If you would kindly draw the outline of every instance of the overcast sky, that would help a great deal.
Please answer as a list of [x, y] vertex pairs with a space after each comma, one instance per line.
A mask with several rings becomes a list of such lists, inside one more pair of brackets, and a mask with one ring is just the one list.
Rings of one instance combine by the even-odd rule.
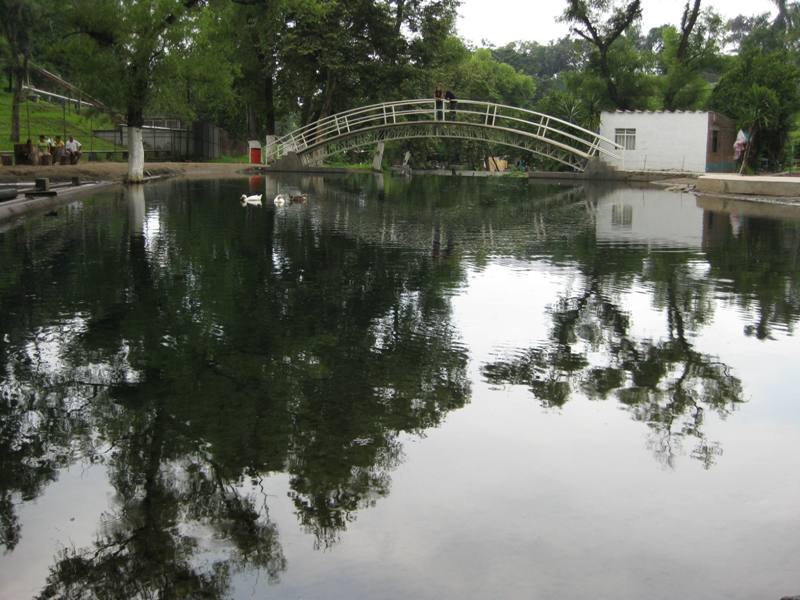
[[[566, 0], [462, 0], [458, 25], [458, 34], [477, 45], [484, 39], [496, 45], [503, 45], [515, 40], [535, 41], [543, 43], [559, 38], [568, 32], [568, 27], [556, 20], [563, 12]], [[666, 23], [678, 24], [686, 0], [642, 0], [643, 10], [643, 30]], [[711, 6], [726, 18], [741, 14], [750, 15], [770, 12], [774, 14], [773, 5], [770, 0], [704, 0], [702, 6]]]

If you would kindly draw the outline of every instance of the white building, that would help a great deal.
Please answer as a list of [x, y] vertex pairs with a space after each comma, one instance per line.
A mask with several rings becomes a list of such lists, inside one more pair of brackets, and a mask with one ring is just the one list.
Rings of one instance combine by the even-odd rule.
[[618, 111], [601, 113], [600, 135], [617, 142], [624, 148], [615, 152], [621, 156], [619, 160], [606, 156], [603, 160], [618, 170], [629, 171], [669, 171], [695, 173], [735, 171], [736, 165], [733, 156], [733, 146], [737, 132], [733, 121], [723, 115], [712, 112], [686, 111], [669, 112], [661, 111]]

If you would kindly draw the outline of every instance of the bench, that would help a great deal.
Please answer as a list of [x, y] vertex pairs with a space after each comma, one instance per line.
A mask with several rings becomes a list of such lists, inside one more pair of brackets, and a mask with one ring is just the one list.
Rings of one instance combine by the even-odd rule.
[[14, 163], [17, 165], [33, 165], [38, 163], [38, 148], [34, 147], [33, 153], [34, 159], [28, 156], [26, 144], [13, 144]]

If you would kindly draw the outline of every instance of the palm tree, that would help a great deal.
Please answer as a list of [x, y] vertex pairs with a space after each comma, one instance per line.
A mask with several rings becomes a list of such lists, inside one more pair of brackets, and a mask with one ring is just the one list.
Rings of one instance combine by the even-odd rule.
[[764, 86], [753, 84], [747, 94], [745, 104], [746, 109], [743, 115], [743, 124], [748, 128], [748, 139], [739, 173], [742, 174], [750, 158], [750, 152], [757, 134], [760, 130], [767, 129], [775, 123], [779, 106], [778, 99], [774, 91]]

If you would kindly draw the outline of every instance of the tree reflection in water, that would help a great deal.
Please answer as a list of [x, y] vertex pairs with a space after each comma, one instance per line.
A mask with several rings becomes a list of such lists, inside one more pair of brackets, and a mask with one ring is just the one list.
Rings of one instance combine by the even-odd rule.
[[[788, 219], [766, 218], [758, 214], [768, 213], [769, 208], [747, 203], [734, 204], [728, 212], [706, 210], [703, 219], [703, 243], [711, 268], [711, 275], [720, 280], [729, 282], [735, 299], [744, 310], [755, 312], [754, 322], [747, 324], [744, 329], [745, 334], [761, 340], [771, 339], [775, 327], [791, 333], [800, 311], [800, 277], [796, 277], [800, 263], [800, 214], [795, 207], [786, 208]], [[701, 197], [699, 201], [703, 206], [714, 208], [728, 204], [717, 199]], [[746, 212], [756, 212], [749, 217]]]
[[[685, 253], [683, 260], [676, 252], [645, 253], [624, 247], [577, 244], [585, 250], [576, 253], [582, 280], [578, 293], [566, 293], [550, 309], [552, 327], [548, 341], [511, 357], [483, 365], [482, 374], [492, 384], [518, 384], [527, 386], [545, 407], [562, 407], [575, 393], [583, 393], [588, 399], [599, 400], [615, 397], [636, 420], [647, 424], [651, 432], [649, 445], [660, 460], [671, 467], [685, 440], [695, 440], [691, 455], [709, 469], [722, 452], [720, 445], [706, 436], [703, 426], [706, 411], [712, 410], [722, 418], [732, 413], [743, 400], [741, 383], [728, 366], [711, 356], [697, 351], [691, 336], [713, 317], [712, 284], [708, 278], [696, 274], [693, 253]], [[635, 316], [622, 306], [619, 293], [635, 285], [646, 285], [651, 288], [654, 308], [664, 313], [666, 336], [658, 340], [639, 338], [633, 333]]]
[[[315, 180], [321, 202], [305, 207], [241, 209], [241, 182], [175, 182], [149, 189], [147, 207], [138, 191], [64, 210], [56, 220], [36, 220], [0, 235], [0, 395], [0, 520], [5, 549], [12, 551], [22, 535], [15, 505], [40, 494], [62, 468], [79, 461], [104, 462], [115, 495], [91, 547], [67, 549], [58, 556], [41, 597], [218, 597], [226, 593], [236, 572], [256, 568], [276, 579], [287, 565], [266, 498], [271, 473], [287, 473], [295, 514], [318, 548], [334, 545], [355, 514], [389, 493], [391, 472], [402, 461], [401, 433], [424, 433], [468, 401], [467, 352], [453, 331], [449, 295], [466, 280], [465, 264], [480, 272], [496, 256], [542, 261], [576, 271], [581, 283], [552, 304], [552, 329], [545, 343], [483, 368], [490, 382], [526, 384], [546, 406], [561, 406], [579, 392], [597, 400], [614, 397], [652, 432], [652, 448], [670, 465], [684, 440], [694, 440], [693, 455], [709, 468], [721, 450], [705, 433], [703, 419], [708, 410], [726, 416], [742, 401], [741, 384], [728, 367], [695, 347], [694, 334], [712, 320], [718, 281], [733, 281], [736, 301], [756, 302], [764, 324], [755, 328], [765, 340], [777, 323], [793, 324], [798, 312], [796, 278], [767, 289], [748, 275], [764, 262], [786, 270], [786, 264], [763, 256], [742, 257], [749, 270], [737, 271], [725, 243], [752, 253], [726, 230], [720, 239], [704, 236], [704, 248], [713, 276], [697, 275], [697, 252], [652, 253], [644, 245], [598, 245], [594, 221], [597, 199], [571, 188], [529, 194], [527, 182], [421, 179], [406, 183], [390, 179], [374, 194], [361, 179]], [[638, 284], [652, 291], [652, 305], [664, 313], [665, 336], [658, 340], [639, 338], [620, 296]], [[768, 237], [783, 234], [766, 227], [760, 248], [772, 252]]]
[[[135, 188], [114, 202], [128, 205], [128, 218], [112, 204], [90, 203], [46, 233], [18, 230], [4, 239], [10, 285], [1, 288], [3, 331], [9, 331], [3, 352], [3, 503], [4, 544], [10, 551], [20, 538], [13, 498], [31, 499], [65, 466], [77, 460], [104, 460], [115, 492], [113, 506], [104, 516], [93, 548], [68, 548], [60, 553], [40, 597], [216, 597], [224, 595], [236, 570], [257, 568], [276, 578], [287, 564], [267, 508], [264, 478], [272, 472], [289, 472], [291, 495], [300, 521], [321, 547], [334, 543], [356, 511], [388, 493], [391, 473], [402, 458], [399, 434], [435, 427], [450, 410], [463, 406], [469, 396], [465, 353], [449, 325], [447, 294], [464, 277], [457, 260], [442, 253], [435, 257], [364, 242], [325, 230], [305, 211], [296, 212], [289, 222], [277, 223], [276, 210], [231, 211], [223, 199], [238, 197], [240, 183], [216, 184], [219, 202], [162, 204], [178, 183], [160, 188], [142, 209], [143, 197]], [[30, 331], [50, 331], [47, 364], [35, 361]], [[55, 331], [63, 315], [72, 315], [69, 335]], [[208, 549], [209, 538], [224, 541], [225, 552]]]

